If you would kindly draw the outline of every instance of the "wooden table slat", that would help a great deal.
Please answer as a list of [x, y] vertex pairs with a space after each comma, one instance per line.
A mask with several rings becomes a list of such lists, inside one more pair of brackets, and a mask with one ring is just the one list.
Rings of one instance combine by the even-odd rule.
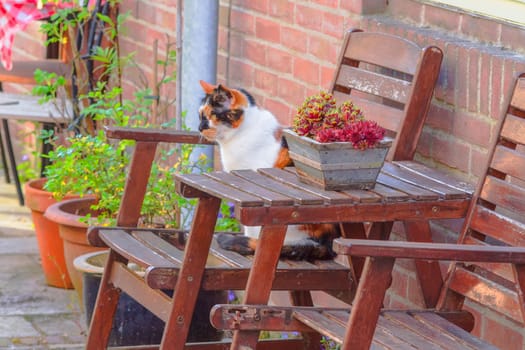
[[195, 189], [216, 197], [222, 198], [231, 202], [238, 206], [250, 207], [255, 206], [263, 206], [265, 201], [261, 198], [227, 185], [223, 183], [219, 182], [208, 176], [197, 174], [187, 174], [185, 175], [175, 175], [175, 178], [178, 182], [178, 192], [186, 196], [200, 196], [192, 190]]
[[238, 176], [230, 176], [233, 175], [237, 175], [235, 171], [230, 174], [220, 171], [218, 172], [214, 172], [209, 174], [210, 177], [235, 188], [249, 188], [253, 191], [251, 193], [260, 197], [272, 205], [293, 205], [295, 200], [278, 192], [272, 191], [264, 187], [256, 186], [251, 182], [243, 178]]
[[392, 202], [405, 201], [409, 199], [409, 196], [405, 193], [384, 185], [379, 183], [376, 183], [374, 187], [371, 191], [377, 194], [382, 196], [384, 201], [387, 202]]
[[402, 191], [407, 194], [411, 198], [417, 200], [431, 200], [439, 198], [438, 194], [403, 181], [399, 179], [383, 173], [380, 173], [377, 180], [377, 183], [393, 188], [397, 190]]
[[448, 199], [459, 198], [465, 198], [466, 195], [465, 191], [461, 191], [442, 183], [432, 179], [432, 178], [423, 176], [415, 172], [410, 171], [395, 164], [387, 162], [385, 162], [382, 169], [382, 172], [407, 182], [424, 188], [443, 196]]
[[410, 171], [415, 172], [423, 176], [428, 177], [436, 181], [460, 191], [464, 192], [468, 194], [472, 194], [475, 190], [475, 186], [469, 183], [455, 177], [447, 173], [442, 172], [438, 170], [425, 166], [423, 164], [413, 161], [396, 161], [395, 164]]
[[279, 169], [277, 168], [266, 168], [257, 170], [262, 174], [269, 177], [293, 187], [301, 189], [304, 191], [309, 192], [321, 197], [325, 200], [327, 204], [331, 204], [346, 203], [352, 199], [347, 196], [343, 193], [334, 191], [326, 191], [320, 188], [313, 185], [304, 183], [300, 181], [296, 173], [294, 168]]
[[319, 196], [294, 187], [287, 186], [281, 182], [277, 182], [266, 176], [260, 173], [249, 170], [236, 170], [231, 173], [253, 183], [253, 188], [255, 185], [264, 187], [270, 190], [277, 191], [289, 197], [293, 198], [297, 204], [309, 205], [322, 204], [326, 201]]

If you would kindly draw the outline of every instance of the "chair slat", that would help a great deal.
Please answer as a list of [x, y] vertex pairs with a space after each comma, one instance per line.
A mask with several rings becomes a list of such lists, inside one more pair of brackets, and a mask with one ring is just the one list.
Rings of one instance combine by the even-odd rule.
[[491, 165], [492, 168], [511, 176], [525, 181], [525, 155], [523, 152], [519, 152], [500, 145], [496, 147], [495, 151]]
[[478, 205], [474, 209], [470, 224], [470, 228], [500, 241], [511, 246], [525, 246], [525, 223], [519, 222], [509, 217], [488, 209]]
[[454, 335], [456, 339], [460, 339], [461, 342], [464, 343], [477, 350], [498, 350], [498, 348], [480, 340], [469, 333], [449, 322], [437, 315], [432, 313], [418, 313], [414, 316], [417, 318], [428, 322], [429, 326], [433, 327], [437, 327], [437, 329], [448, 334]]
[[521, 323], [525, 321], [521, 312], [521, 308], [517, 299], [516, 292], [508, 289], [497, 283], [458, 266], [450, 280], [450, 288], [455, 291], [483, 305], [491, 308]]
[[511, 106], [525, 111], [525, 79], [519, 79], [516, 85], [513, 96], [511, 102]]
[[[336, 84], [377, 96], [383, 97], [401, 103], [406, 103], [409, 93], [411, 83], [405, 80], [398, 79], [362, 69], [349, 66], [342, 66]], [[357, 103], [356, 105], [360, 107]]]
[[501, 136], [515, 143], [525, 144], [525, 124], [524, 119], [510, 114], [507, 115], [507, 116], [501, 132]]
[[[351, 59], [368, 63], [384, 67], [390, 67], [396, 70], [413, 75], [417, 67], [412, 63], [418, 61], [422, 49], [414, 43], [399, 37], [369, 32], [357, 32], [352, 34], [345, 52], [345, 56]], [[404, 57], [404, 59], [393, 60], [392, 57]]]
[[101, 229], [99, 232], [100, 237], [106, 242], [109, 247], [128, 259], [142, 267], [147, 267], [153, 265], [168, 267], [178, 267], [174, 263], [168, 260], [147, 248], [128, 233], [123, 230], [105, 230]]
[[479, 197], [500, 207], [511, 211], [515, 213], [521, 213], [525, 212], [525, 189], [519, 186], [491, 176], [486, 176], [484, 184]]

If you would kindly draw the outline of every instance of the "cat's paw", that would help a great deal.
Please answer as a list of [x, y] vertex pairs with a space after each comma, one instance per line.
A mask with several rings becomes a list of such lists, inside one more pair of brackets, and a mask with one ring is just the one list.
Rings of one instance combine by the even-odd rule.
[[221, 248], [227, 250], [234, 251], [242, 255], [250, 255], [254, 254], [255, 250], [256, 240], [252, 238], [239, 234], [219, 233], [215, 235], [217, 242]]

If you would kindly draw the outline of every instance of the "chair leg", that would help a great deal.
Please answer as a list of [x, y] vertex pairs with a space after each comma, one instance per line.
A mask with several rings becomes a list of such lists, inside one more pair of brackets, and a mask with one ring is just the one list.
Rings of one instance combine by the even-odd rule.
[[6, 183], [11, 183], [10, 174], [9, 172], [7, 158], [4, 145], [3, 136], [3, 126], [1, 131], [0, 129], [0, 154], [2, 162], [2, 166], [4, 170], [5, 178]]
[[120, 289], [113, 286], [111, 282], [112, 267], [116, 263], [127, 263], [117, 256], [116, 253], [110, 250], [108, 258], [100, 286], [91, 321], [86, 345], [86, 349], [93, 350], [105, 349], [107, 348], [112, 327], [114, 317], [117, 307], [120, 295]]
[[6, 119], [2, 119], [2, 126], [4, 130], [6, 141], [7, 150], [9, 157], [9, 161], [11, 166], [11, 170], [15, 184], [20, 205], [23, 206], [24, 204], [24, 199], [20, 181], [18, 176], [18, 172], [16, 168], [16, 162], [13, 148], [11, 140], [8, 122]]
[[[313, 306], [313, 300], [310, 291], [290, 291], [290, 298], [293, 306]], [[310, 333], [303, 332], [302, 336], [305, 342], [304, 347], [305, 350], [319, 350], [321, 342], [321, 338], [322, 338], [320, 334], [316, 332], [308, 332]]]

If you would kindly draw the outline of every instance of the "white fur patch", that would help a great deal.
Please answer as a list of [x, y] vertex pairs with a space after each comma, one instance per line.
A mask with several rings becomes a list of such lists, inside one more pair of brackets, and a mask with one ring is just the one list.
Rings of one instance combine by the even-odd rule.
[[274, 115], [268, 111], [254, 106], [245, 109], [242, 123], [236, 128], [231, 128], [222, 124], [216, 125], [217, 133], [216, 140], [219, 144], [223, 168], [226, 171], [248, 169], [268, 168], [273, 167], [277, 159], [280, 148], [280, 141], [275, 139], [275, 131], [281, 127]]

